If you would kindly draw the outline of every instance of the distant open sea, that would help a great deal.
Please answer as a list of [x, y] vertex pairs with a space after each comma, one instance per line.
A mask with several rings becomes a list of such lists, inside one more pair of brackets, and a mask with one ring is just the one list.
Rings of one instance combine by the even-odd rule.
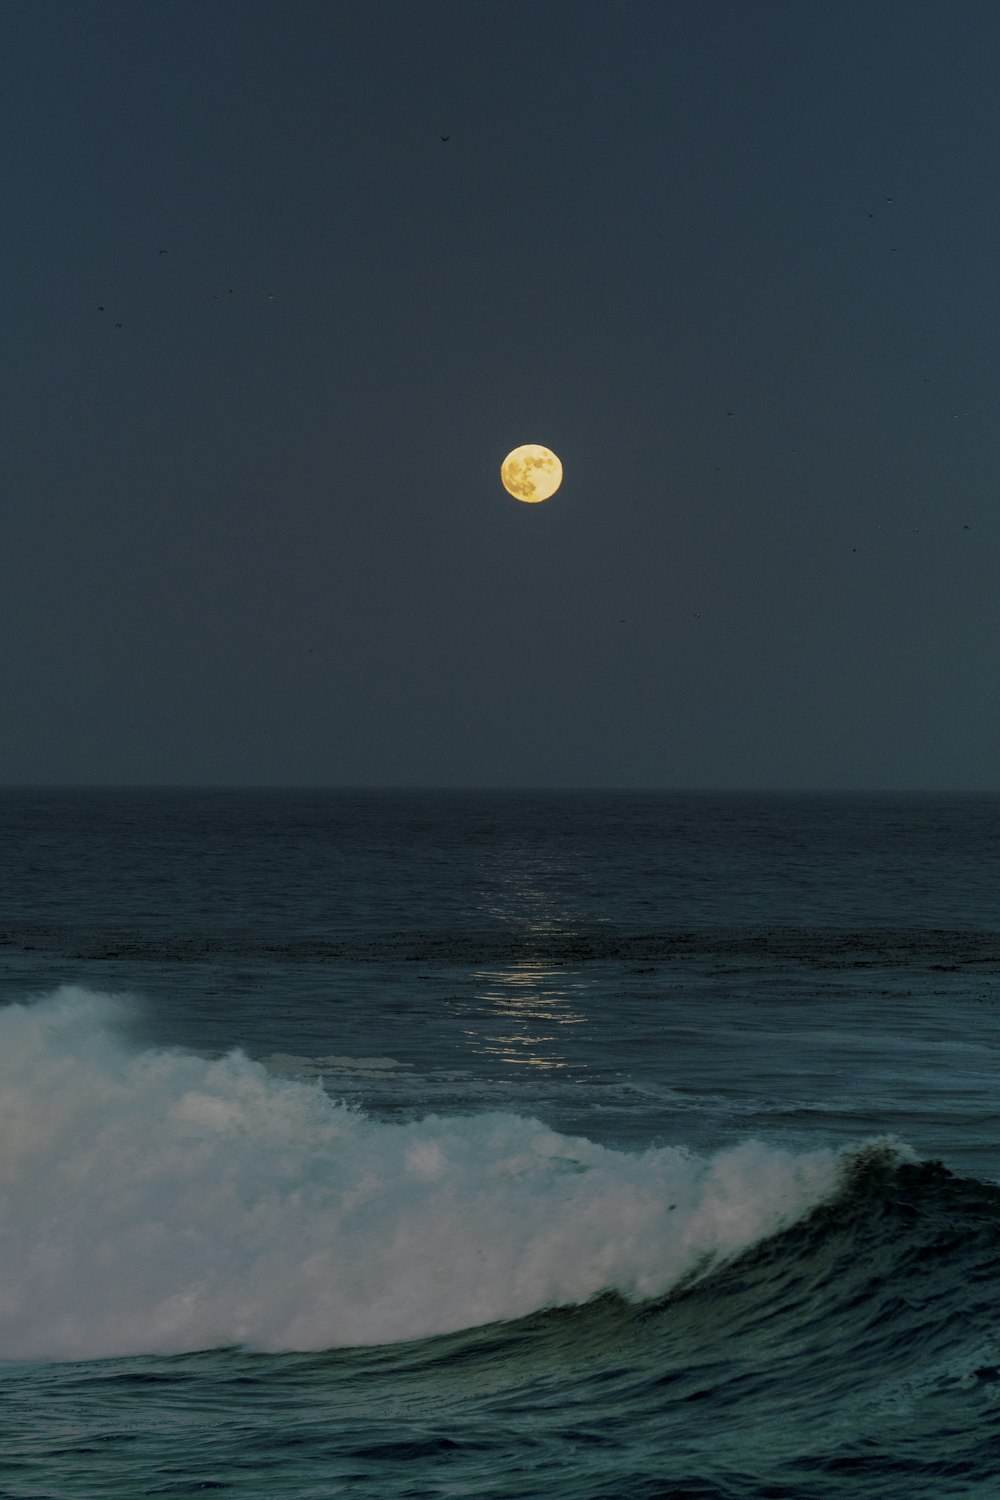
[[1000, 798], [983, 796], [70, 789], [0, 790], [0, 1495], [5, 1500], [220, 1495], [268, 1500], [463, 1497], [526, 1500], [929, 1500], [1000, 1495]]

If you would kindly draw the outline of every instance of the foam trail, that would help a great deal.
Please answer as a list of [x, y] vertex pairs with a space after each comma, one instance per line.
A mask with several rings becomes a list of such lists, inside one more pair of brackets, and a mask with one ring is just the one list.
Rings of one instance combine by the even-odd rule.
[[742, 1250], [794, 1221], [841, 1186], [845, 1157], [827, 1149], [796, 1155], [751, 1141], [705, 1159], [677, 1147], [627, 1153], [559, 1134], [534, 1120], [498, 1113], [387, 1125], [337, 1103], [315, 1085], [277, 1078], [238, 1051], [214, 1062], [177, 1050], [135, 1050], [121, 1039], [122, 1002], [68, 987], [34, 1006], [10, 1005], [0, 1013], [0, 1357], [64, 1359], [188, 1351], [237, 1344], [274, 1351], [394, 1342], [522, 1316], [547, 1306], [578, 1303], [612, 1287], [632, 1299], [664, 1294], [683, 1277]]

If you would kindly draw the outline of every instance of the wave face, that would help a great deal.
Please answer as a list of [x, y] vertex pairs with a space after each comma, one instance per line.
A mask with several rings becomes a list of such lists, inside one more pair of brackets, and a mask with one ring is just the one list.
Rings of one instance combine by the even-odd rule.
[[[796, 1155], [751, 1142], [705, 1157], [680, 1149], [617, 1152], [504, 1112], [389, 1124], [330, 1099], [319, 1085], [278, 1078], [237, 1051], [215, 1062], [182, 1050], [141, 1049], [127, 1042], [131, 1005], [75, 989], [0, 1012], [0, 1357], [47, 1362], [10, 1367], [19, 1416], [23, 1475], [42, 1484], [53, 1420], [70, 1443], [52, 1450], [50, 1491], [97, 1497], [159, 1487], [176, 1468], [175, 1431], [209, 1427], [212, 1443], [198, 1448], [198, 1479], [244, 1472], [248, 1443], [285, 1466], [274, 1494], [303, 1495], [336, 1454], [361, 1494], [410, 1495], [415, 1461], [427, 1485], [471, 1495], [593, 1500], [695, 1493], [707, 1500], [757, 1500], [780, 1493], [801, 1500], [928, 1500], [996, 1493], [1000, 1254], [1000, 1187], [949, 1173], [887, 1140]], [[288, 1432], [289, 1404], [304, 1417]]]
[[68, 988], [39, 1003], [0, 1010], [0, 1358], [68, 1360], [146, 1353], [170, 1354], [240, 1345], [259, 1351], [304, 1351], [407, 1341], [519, 1318], [542, 1309], [581, 1304], [608, 1290], [632, 1301], [656, 1299], [730, 1261], [837, 1197], [854, 1167], [856, 1155], [824, 1149], [796, 1154], [751, 1141], [706, 1157], [675, 1147], [628, 1153], [555, 1132], [535, 1120], [500, 1112], [387, 1124], [331, 1099], [319, 1085], [278, 1078], [237, 1050], [216, 1061], [178, 1050], [139, 1050], [124, 1039], [130, 1007], [119, 999]]

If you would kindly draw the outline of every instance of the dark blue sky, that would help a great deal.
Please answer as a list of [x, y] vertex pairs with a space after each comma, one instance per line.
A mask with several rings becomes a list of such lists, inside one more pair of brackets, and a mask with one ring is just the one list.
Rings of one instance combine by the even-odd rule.
[[[0, 781], [735, 787], [990, 788], [1000, 786], [1000, 438], [1000, 8], [992, 1], [635, 0], [631, 3], [187, 0], [8, 0], [0, 13], [3, 190], [0, 475]], [[565, 463], [564, 488], [545, 506], [523, 506], [503, 493], [497, 470], [508, 449], [528, 440], [552, 446]]]

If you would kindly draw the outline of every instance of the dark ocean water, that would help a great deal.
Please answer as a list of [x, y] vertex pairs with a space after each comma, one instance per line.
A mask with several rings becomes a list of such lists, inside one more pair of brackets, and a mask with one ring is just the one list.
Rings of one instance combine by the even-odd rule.
[[1000, 967], [1000, 797], [75, 790], [0, 790], [0, 1496], [56, 1499], [221, 1494], [251, 1497], [553, 1497], [557, 1500], [850, 1500], [1000, 1496], [1000, 1192], [997, 992]]

